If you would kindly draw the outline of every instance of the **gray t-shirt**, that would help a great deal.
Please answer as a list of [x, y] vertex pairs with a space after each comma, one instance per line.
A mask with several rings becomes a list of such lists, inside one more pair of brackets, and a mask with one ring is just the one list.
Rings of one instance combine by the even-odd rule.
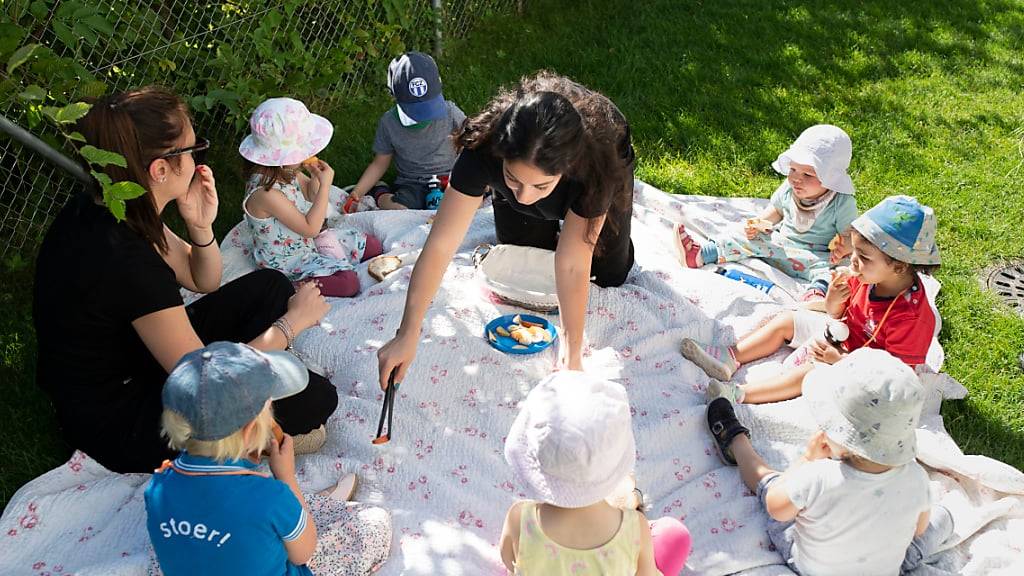
[[434, 175], [449, 174], [456, 159], [455, 149], [450, 136], [454, 130], [460, 127], [466, 116], [454, 103], [447, 101], [447, 116], [429, 123], [425, 128], [403, 127], [394, 108], [390, 109], [380, 118], [373, 146], [374, 154], [392, 154], [397, 172], [395, 184], [425, 183]]

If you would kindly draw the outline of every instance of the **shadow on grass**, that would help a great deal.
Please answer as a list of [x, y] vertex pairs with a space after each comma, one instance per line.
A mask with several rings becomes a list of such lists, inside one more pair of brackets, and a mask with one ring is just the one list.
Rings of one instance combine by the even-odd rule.
[[965, 454], [999, 455], [998, 459], [1024, 472], [1024, 430], [1015, 429], [1004, 420], [986, 410], [984, 405], [972, 400], [969, 395], [964, 401], [945, 401], [941, 411], [946, 429], [955, 440]]
[[36, 343], [32, 319], [32, 283], [34, 271], [32, 265], [15, 269], [3, 268], [0, 283], [0, 305], [6, 311], [0, 318], [0, 351], [2, 358], [0, 365], [0, 389], [3, 399], [0, 403], [0, 459], [0, 508], [2, 508], [18, 488], [36, 476], [63, 463], [71, 453], [71, 449], [65, 445], [58, 432], [53, 409], [48, 398], [35, 384]]

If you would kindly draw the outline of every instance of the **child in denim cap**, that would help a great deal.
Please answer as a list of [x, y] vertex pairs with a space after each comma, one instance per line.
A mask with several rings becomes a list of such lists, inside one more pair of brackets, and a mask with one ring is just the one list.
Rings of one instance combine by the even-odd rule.
[[720, 397], [708, 405], [707, 421], [724, 463], [738, 466], [744, 484], [756, 494], [769, 515], [768, 538], [794, 572], [804, 576], [893, 575], [909, 573], [940, 548], [953, 532], [953, 520], [947, 508], [930, 504], [929, 481], [925, 471], [916, 461], [916, 429], [925, 397], [925, 389], [911, 369], [885, 351], [865, 348], [855, 351], [835, 365], [816, 369], [805, 380], [804, 396], [820, 430], [810, 439], [805, 454], [782, 474], [768, 467], [752, 446], [749, 430], [737, 420], [730, 400]]
[[[442, 190], [447, 187], [447, 179], [457, 156], [451, 138], [452, 133], [461, 126], [466, 116], [458, 106], [443, 98], [441, 81], [436, 63], [431, 56], [418, 52], [408, 52], [394, 59], [388, 67], [387, 85], [396, 102], [379, 120], [373, 147], [375, 158], [368, 166], [349, 194], [358, 200], [369, 192], [374, 196], [378, 206], [384, 209], [425, 209], [428, 180], [435, 176], [439, 178]], [[393, 160], [396, 164], [397, 176], [391, 187], [380, 181]]]
[[716, 237], [701, 245], [694, 241], [681, 224], [677, 227], [676, 240], [686, 266], [696, 269], [706, 264], [732, 262], [748, 258], [760, 258], [795, 278], [811, 282], [811, 288], [804, 294], [804, 300], [823, 299], [829, 284], [829, 269], [831, 264], [838, 264], [850, 254], [850, 225], [858, 215], [853, 183], [847, 172], [852, 156], [852, 143], [846, 132], [834, 125], [815, 125], [803, 131], [797, 140], [771, 164], [777, 172], [787, 177], [772, 195], [770, 204], [758, 217], [746, 220], [743, 235]]
[[[197, 574], [242, 574], [286, 576], [341, 574], [366, 573], [386, 558], [391, 540], [390, 517], [386, 510], [345, 503], [355, 488], [354, 475], [343, 476], [337, 487], [324, 493], [303, 495], [297, 485], [292, 438], [284, 433], [279, 443], [275, 438], [271, 402], [295, 395], [306, 387], [309, 375], [304, 365], [288, 351], [262, 352], [243, 344], [217, 342], [183, 356], [168, 378], [163, 389], [163, 429], [172, 448], [183, 451], [173, 462], [167, 461], [153, 476], [145, 492], [148, 532], [160, 567], [167, 576], [193, 576]], [[271, 475], [259, 471], [259, 458], [268, 452]]]
[[[805, 375], [817, 366], [835, 363], [854, 350], [865, 347], [883, 349], [912, 367], [927, 363], [929, 352], [941, 326], [941, 318], [925, 291], [923, 274], [929, 274], [940, 265], [940, 253], [935, 242], [936, 222], [932, 209], [907, 196], [893, 196], [884, 200], [853, 222], [851, 267], [838, 270], [828, 291], [825, 304], [828, 315], [804, 309], [784, 312], [732, 345], [722, 345], [685, 339], [682, 344], [682, 354], [703, 369], [713, 380], [708, 388], [709, 400], [722, 395], [735, 402], [756, 403], [776, 402], [799, 396]], [[729, 381], [741, 364], [772, 355], [784, 345], [797, 349], [784, 364], [787, 369], [783, 374], [760, 382], [734, 383]], [[825, 340], [826, 328], [842, 323], [849, 335], [843, 342]], [[929, 366], [935, 371], [941, 366]]]

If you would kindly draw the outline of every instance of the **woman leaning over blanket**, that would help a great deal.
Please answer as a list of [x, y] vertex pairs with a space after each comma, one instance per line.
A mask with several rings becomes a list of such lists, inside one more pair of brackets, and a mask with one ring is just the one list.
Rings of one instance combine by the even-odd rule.
[[396, 379], [400, 382], [415, 356], [422, 321], [446, 269], [466, 233], [488, 187], [494, 191], [494, 217], [498, 242], [554, 250], [556, 282], [566, 346], [561, 352], [568, 369], [581, 370], [584, 321], [590, 280], [603, 287], [622, 285], [633, 263], [633, 248], [630, 238], [634, 157], [628, 123], [614, 104], [602, 95], [561, 76], [544, 72], [525, 78], [512, 90], [502, 90], [480, 113], [466, 121], [455, 136], [455, 145], [462, 150], [451, 172], [450, 182], [422, 253], [414, 268], [399, 333], [378, 352], [381, 384], [385, 388], [389, 374], [397, 368]]
[[[34, 298], [34, 317], [39, 345], [37, 381], [51, 396], [66, 442], [117, 472], [150, 472], [173, 453], [160, 435], [161, 391], [168, 372], [185, 354], [215, 340], [243, 341], [261, 350], [286, 349], [296, 334], [316, 324], [329, 308], [313, 285], [296, 291], [281, 273], [269, 270], [253, 272], [221, 287], [222, 260], [212, 227], [219, 206], [213, 171], [201, 161], [209, 142], [195, 135], [187, 108], [179, 97], [161, 88], [151, 87], [101, 98], [77, 126], [89, 144], [121, 154], [128, 160], [126, 169], [111, 165], [104, 170], [113, 181], [134, 181], [148, 190], [142, 197], [127, 201], [126, 218], [119, 223], [96, 198], [83, 194], [69, 200], [49, 228], [38, 256]], [[291, 435], [304, 435], [313, 443], [324, 436], [322, 426], [337, 405], [336, 391], [326, 379], [311, 373], [309, 387], [298, 395], [273, 405], [282, 428]], [[162, 223], [161, 214], [174, 201], [188, 231], [188, 243]], [[185, 307], [180, 292], [181, 287], [210, 294]]]

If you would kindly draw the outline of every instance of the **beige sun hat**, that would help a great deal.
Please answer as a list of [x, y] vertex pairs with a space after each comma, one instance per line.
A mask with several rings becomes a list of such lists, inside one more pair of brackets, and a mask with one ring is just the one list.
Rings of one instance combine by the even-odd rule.
[[830, 439], [862, 457], [882, 465], [897, 466], [912, 462], [916, 456], [916, 430], [925, 398], [925, 390], [918, 377], [911, 368], [884, 350], [861, 347], [833, 365], [818, 366], [804, 377], [803, 394], [817, 423]]

